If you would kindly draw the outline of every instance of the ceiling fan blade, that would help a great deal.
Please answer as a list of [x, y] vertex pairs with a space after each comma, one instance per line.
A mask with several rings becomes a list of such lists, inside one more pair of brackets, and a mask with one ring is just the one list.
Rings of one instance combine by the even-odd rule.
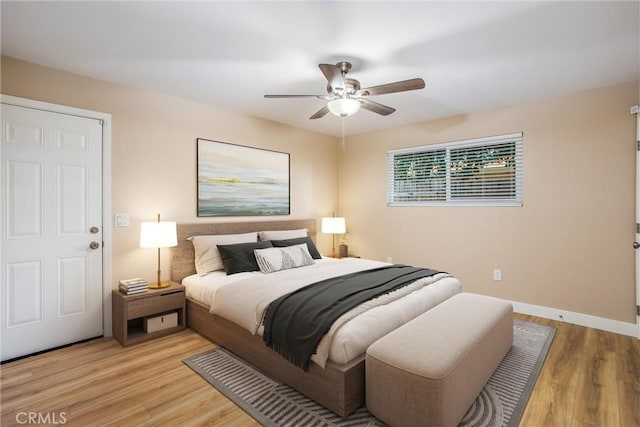
[[379, 114], [385, 116], [391, 114], [396, 111], [395, 108], [390, 107], [373, 101], [368, 99], [358, 99], [362, 103], [361, 107], [368, 110]]
[[329, 111], [328, 107], [326, 105], [323, 107], [318, 111], [309, 118], [311, 119], [317, 119], [325, 116]]
[[327, 80], [332, 89], [342, 92], [344, 91], [346, 87], [341, 69], [335, 65], [329, 64], [319, 64], [319, 67]]
[[264, 95], [265, 98], [312, 98], [327, 99], [327, 95]]
[[359, 90], [356, 94], [360, 96], [372, 95], [379, 95], [398, 92], [422, 89], [425, 87], [425, 83], [423, 79], [419, 78], [418, 78], [390, 83], [377, 86], [370, 87]]

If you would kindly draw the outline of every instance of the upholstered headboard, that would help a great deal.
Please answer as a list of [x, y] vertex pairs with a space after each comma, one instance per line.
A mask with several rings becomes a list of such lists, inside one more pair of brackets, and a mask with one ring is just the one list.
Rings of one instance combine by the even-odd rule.
[[316, 243], [316, 220], [312, 219], [308, 220], [295, 220], [273, 221], [216, 223], [177, 224], [177, 237], [178, 245], [172, 248], [172, 280], [179, 282], [185, 277], [196, 273], [195, 268], [194, 259], [195, 255], [192, 243], [186, 238], [196, 235], [213, 235], [245, 233], [254, 231], [283, 230], [307, 228], [309, 237]]

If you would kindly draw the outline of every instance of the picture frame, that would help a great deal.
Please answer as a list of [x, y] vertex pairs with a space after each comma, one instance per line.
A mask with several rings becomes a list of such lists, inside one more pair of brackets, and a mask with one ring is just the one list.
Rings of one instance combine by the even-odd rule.
[[290, 154], [276, 151], [234, 144], [201, 138], [197, 138], [197, 217], [256, 216], [267, 216], [290, 215]]

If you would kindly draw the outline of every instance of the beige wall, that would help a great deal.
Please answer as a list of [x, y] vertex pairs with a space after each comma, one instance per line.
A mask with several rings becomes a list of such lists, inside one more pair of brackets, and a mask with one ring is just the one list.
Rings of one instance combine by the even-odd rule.
[[[291, 153], [292, 218], [320, 218], [336, 208], [335, 189], [339, 182], [339, 213], [347, 218], [352, 253], [371, 258], [439, 268], [460, 277], [466, 291], [498, 296], [516, 301], [577, 312], [627, 322], [635, 322], [634, 254], [631, 247], [634, 237], [634, 191], [635, 121], [628, 108], [638, 102], [638, 82], [495, 110], [482, 112], [346, 138], [345, 147], [339, 146], [338, 139], [175, 98], [55, 70], [2, 57], [1, 93], [98, 111], [112, 114], [112, 211], [131, 213], [132, 226], [113, 230], [113, 280], [140, 275], [153, 281], [155, 273], [155, 251], [138, 248], [139, 223], [161, 213], [163, 218], [183, 222], [229, 220], [196, 218], [196, 137], [201, 137]], [[524, 207], [450, 207], [390, 208], [386, 206], [386, 153], [389, 149], [457, 140], [524, 131]], [[319, 234], [321, 250], [330, 251], [331, 239]], [[501, 268], [504, 280], [494, 283], [491, 270]], [[168, 254], [165, 250], [162, 269], [168, 274]]]
[[[638, 81], [630, 84], [590, 91], [547, 100], [350, 137], [340, 151], [339, 184], [339, 213], [347, 219], [351, 252], [369, 258], [384, 260], [391, 256], [395, 262], [434, 267], [450, 272], [462, 280], [465, 291], [497, 296], [524, 303], [545, 306], [627, 322], [635, 323], [634, 252], [631, 245], [634, 240], [635, 172], [635, 117], [629, 114], [629, 107], [638, 103]], [[386, 207], [386, 152], [391, 149], [524, 131], [524, 207]], [[503, 281], [492, 281], [492, 270], [502, 269]]]
[[[156, 272], [156, 250], [138, 248], [140, 221], [154, 220], [156, 213], [161, 213], [163, 218], [181, 223], [226, 221], [230, 218], [196, 218], [196, 138], [199, 137], [291, 153], [291, 216], [260, 217], [273, 220], [319, 218], [330, 214], [336, 208], [337, 142], [335, 138], [263, 120], [168, 96], [127, 87], [35, 65], [2, 56], [1, 71], [1, 93], [10, 95], [108, 113], [112, 114], [112, 212], [130, 213], [132, 224], [127, 228], [113, 228], [112, 267], [114, 286], [118, 279], [141, 276], [154, 282]], [[163, 280], [169, 279], [169, 250], [163, 250]], [[328, 237], [319, 235], [321, 251], [330, 252], [331, 241]], [[257, 218], [237, 217], [232, 220], [248, 220]], [[113, 216], [104, 220], [113, 222]]]

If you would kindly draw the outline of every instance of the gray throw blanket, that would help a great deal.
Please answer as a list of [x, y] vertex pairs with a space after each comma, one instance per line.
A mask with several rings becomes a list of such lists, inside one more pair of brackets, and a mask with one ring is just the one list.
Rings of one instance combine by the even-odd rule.
[[434, 270], [403, 265], [391, 265], [349, 274], [316, 282], [285, 295], [273, 301], [267, 309], [265, 317], [263, 339], [266, 345], [273, 349], [297, 366], [307, 371], [310, 359], [322, 337], [328, 332], [333, 322], [348, 311], [369, 300], [393, 291], [422, 278], [432, 276], [440, 272]]

